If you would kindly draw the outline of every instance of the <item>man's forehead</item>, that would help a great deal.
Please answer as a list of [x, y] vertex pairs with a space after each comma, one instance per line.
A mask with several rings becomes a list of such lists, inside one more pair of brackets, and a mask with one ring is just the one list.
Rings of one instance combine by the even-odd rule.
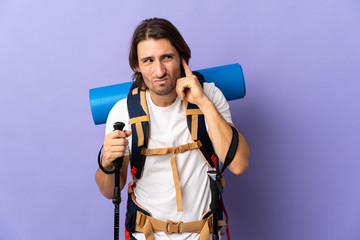
[[176, 49], [167, 38], [155, 39], [151, 38], [149, 39], [143, 40], [139, 42], [137, 47], [139, 58], [141, 54], [142, 55], [147, 55], [162, 54], [173, 53], [177, 54], [178, 53]]

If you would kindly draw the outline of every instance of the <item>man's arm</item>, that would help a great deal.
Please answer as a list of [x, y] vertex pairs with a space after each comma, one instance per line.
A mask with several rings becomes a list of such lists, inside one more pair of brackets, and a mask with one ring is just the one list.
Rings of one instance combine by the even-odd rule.
[[[113, 171], [114, 167], [113, 161], [119, 157], [124, 156], [128, 143], [126, 137], [131, 135], [131, 131], [120, 131], [116, 130], [106, 135], [104, 141], [103, 150], [103, 154], [102, 158], [101, 163], [104, 169], [108, 171]], [[113, 194], [115, 182], [115, 174], [108, 174], [104, 173], [101, 169], [98, 169], [95, 175], [96, 182], [102, 194], [106, 197], [110, 199], [113, 197]], [[120, 174], [120, 186], [122, 190], [126, 182], [127, 176], [127, 170], [130, 157], [125, 155], [124, 159]]]
[[[233, 133], [229, 123], [228, 124], [217, 110], [214, 104], [210, 100], [205, 102], [199, 108], [203, 113], [206, 119], [208, 126], [208, 133], [211, 140], [213, 144], [215, 150], [220, 160], [223, 164], [232, 140]], [[236, 153], [232, 162], [228, 167], [229, 170], [235, 174], [239, 175], [246, 171], [248, 167], [249, 150], [249, 146], [246, 140], [242, 134], [238, 132], [239, 137], [239, 141]], [[235, 127], [234, 125], [231, 126]]]
[[[181, 99], [197, 105], [203, 113], [207, 121], [209, 135], [219, 159], [224, 162], [227, 153], [232, 139], [232, 130], [230, 126], [221, 115], [216, 108], [213, 102], [207, 97], [202, 88], [195, 75], [193, 75], [191, 70], [183, 59], [182, 62], [186, 75], [184, 78], [178, 79], [176, 89], [178, 95]], [[232, 162], [228, 167], [231, 172], [238, 175], [243, 173], [248, 168], [249, 146], [243, 135], [238, 132], [239, 136], [239, 144], [236, 153]]]

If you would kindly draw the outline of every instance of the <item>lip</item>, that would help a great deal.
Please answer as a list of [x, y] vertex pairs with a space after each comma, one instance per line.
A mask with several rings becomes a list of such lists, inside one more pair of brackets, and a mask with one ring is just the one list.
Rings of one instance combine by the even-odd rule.
[[156, 83], [163, 83], [167, 81], [168, 79], [168, 77], [166, 77], [164, 78], [155, 80]]

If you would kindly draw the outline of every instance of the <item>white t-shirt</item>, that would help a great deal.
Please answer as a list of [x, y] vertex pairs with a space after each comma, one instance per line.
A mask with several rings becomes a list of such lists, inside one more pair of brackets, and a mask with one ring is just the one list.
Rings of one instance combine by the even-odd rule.
[[[151, 156], [147, 156], [144, 167], [142, 177], [137, 182], [134, 191], [138, 204], [150, 212], [153, 217], [166, 221], [167, 220], [186, 222], [200, 220], [203, 213], [208, 210], [211, 199], [210, 187], [207, 172], [210, 168], [201, 154], [196, 148], [185, 152], [176, 154], [175, 158], [179, 179], [182, 197], [183, 211], [178, 212], [177, 209], [175, 188], [170, 161], [172, 154]], [[148, 90], [146, 96], [150, 119], [150, 136], [148, 149], [173, 147], [193, 142], [187, 126], [184, 103], [178, 96], [172, 105], [165, 107], [158, 107], [152, 101]], [[204, 92], [215, 105], [219, 112], [227, 122], [232, 122], [228, 103], [220, 90], [212, 83], [204, 83]], [[109, 114], [106, 125], [106, 134], [110, 133], [113, 129], [113, 123], [120, 121], [125, 123], [125, 130], [131, 130], [127, 106], [127, 100], [123, 99], [115, 104]], [[155, 239], [199, 239], [199, 234], [184, 233], [180, 235], [176, 234], [167, 235], [163, 232], [154, 233]], [[145, 240], [144, 233], [133, 233], [134, 237], [139, 240]], [[131, 135], [128, 139], [130, 152], [131, 152]]]

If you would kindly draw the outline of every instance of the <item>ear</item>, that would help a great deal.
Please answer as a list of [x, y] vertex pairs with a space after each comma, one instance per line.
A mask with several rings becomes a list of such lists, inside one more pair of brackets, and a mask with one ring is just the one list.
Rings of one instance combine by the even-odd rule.
[[141, 73], [138, 63], [135, 67], [136, 72], [137, 72]]

